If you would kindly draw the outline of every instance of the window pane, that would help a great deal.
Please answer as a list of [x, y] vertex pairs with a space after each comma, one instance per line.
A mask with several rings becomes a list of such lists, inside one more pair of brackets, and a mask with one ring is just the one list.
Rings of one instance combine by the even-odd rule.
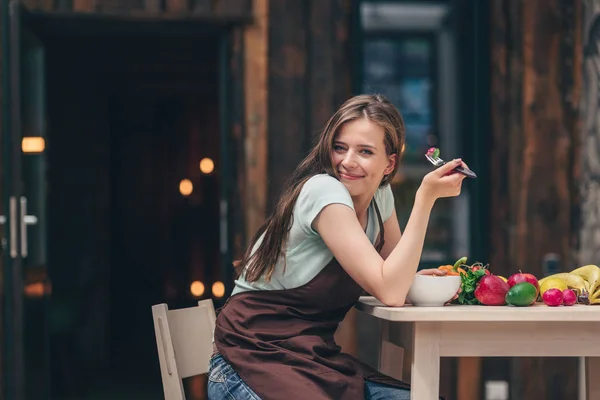
[[424, 160], [423, 155], [429, 146], [435, 143], [434, 120], [432, 91], [434, 71], [432, 65], [433, 53], [432, 42], [426, 38], [400, 37], [394, 38], [368, 38], [364, 43], [364, 83], [363, 91], [369, 93], [380, 93], [386, 96], [402, 113], [406, 127], [406, 147], [404, 157], [405, 161], [420, 162]]
[[[439, 146], [436, 129], [435, 92], [435, 78], [436, 73], [434, 55], [435, 49], [433, 39], [420, 35], [397, 34], [393, 35], [367, 36], [364, 41], [363, 92], [384, 94], [401, 112], [406, 125], [406, 146], [402, 161], [402, 167], [392, 183], [398, 217], [402, 229], [406, 226], [414, 201], [414, 197], [424, 175], [433, 169], [423, 156], [430, 146]], [[449, 199], [439, 199], [432, 213], [422, 257], [423, 262], [441, 263], [452, 259], [452, 207]]]

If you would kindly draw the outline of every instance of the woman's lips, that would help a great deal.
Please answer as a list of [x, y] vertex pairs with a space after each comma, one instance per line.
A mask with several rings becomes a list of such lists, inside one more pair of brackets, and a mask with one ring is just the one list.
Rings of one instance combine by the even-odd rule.
[[347, 180], [357, 180], [362, 178], [362, 176], [352, 175], [350, 175], [343, 173], [340, 172], [340, 177]]

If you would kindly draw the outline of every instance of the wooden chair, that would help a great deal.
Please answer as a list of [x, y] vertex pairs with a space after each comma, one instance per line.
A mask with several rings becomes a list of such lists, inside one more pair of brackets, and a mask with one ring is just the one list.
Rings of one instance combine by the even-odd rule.
[[159, 304], [152, 306], [152, 312], [165, 400], [185, 400], [185, 396], [182, 379], [202, 374], [207, 373], [210, 358], [212, 354], [212, 341], [216, 317], [213, 303], [211, 299], [199, 301], [197, 307], [169, 310], [167, 304]]

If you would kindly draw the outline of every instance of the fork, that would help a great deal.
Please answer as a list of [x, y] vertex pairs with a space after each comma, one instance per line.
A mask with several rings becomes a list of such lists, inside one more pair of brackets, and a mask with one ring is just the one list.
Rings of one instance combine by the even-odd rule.
[[[446, 164], [446, 162], [438, 156], [437, 157], [433, 157], [428, 154], [425, 154], [425, 156], [432, 165], [436, 168], [438, 168]], [[454, 170], [468, 177], [472, 178], [476, 178], [477, 176], [473, 171], [468, 168], [462, 167], [463, 166], [459, 166], [454, 169]]]

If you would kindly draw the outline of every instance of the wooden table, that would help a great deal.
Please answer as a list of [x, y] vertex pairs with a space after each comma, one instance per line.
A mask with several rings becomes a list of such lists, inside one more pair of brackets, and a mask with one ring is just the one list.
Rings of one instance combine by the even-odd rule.
[[[382, 371], [396, 378], [406, 378], [410, 369], [411, 399], [426, 400], [439, 399], [439, 375], [440, 357], [481, 357], [485, 356], [520, 357], [586, 357], [586, 384], [587, 400], [600, 400], [600, 306], [593, 306], [549, 307], [541, 304], [525, 307], [499, 306], [500, 307], [450, 305], [442, 307], [416, 307], [408, 305], [399, 308], [387, 307], [372, 297], [362, 297], [356, 307], [361, 311], [384, 321], [380, 346], [380, 367]], [[401, 347], [406, 357], [393, 356], [397, 346]], [[404, 367], [399, 359], [404, 357]]]

